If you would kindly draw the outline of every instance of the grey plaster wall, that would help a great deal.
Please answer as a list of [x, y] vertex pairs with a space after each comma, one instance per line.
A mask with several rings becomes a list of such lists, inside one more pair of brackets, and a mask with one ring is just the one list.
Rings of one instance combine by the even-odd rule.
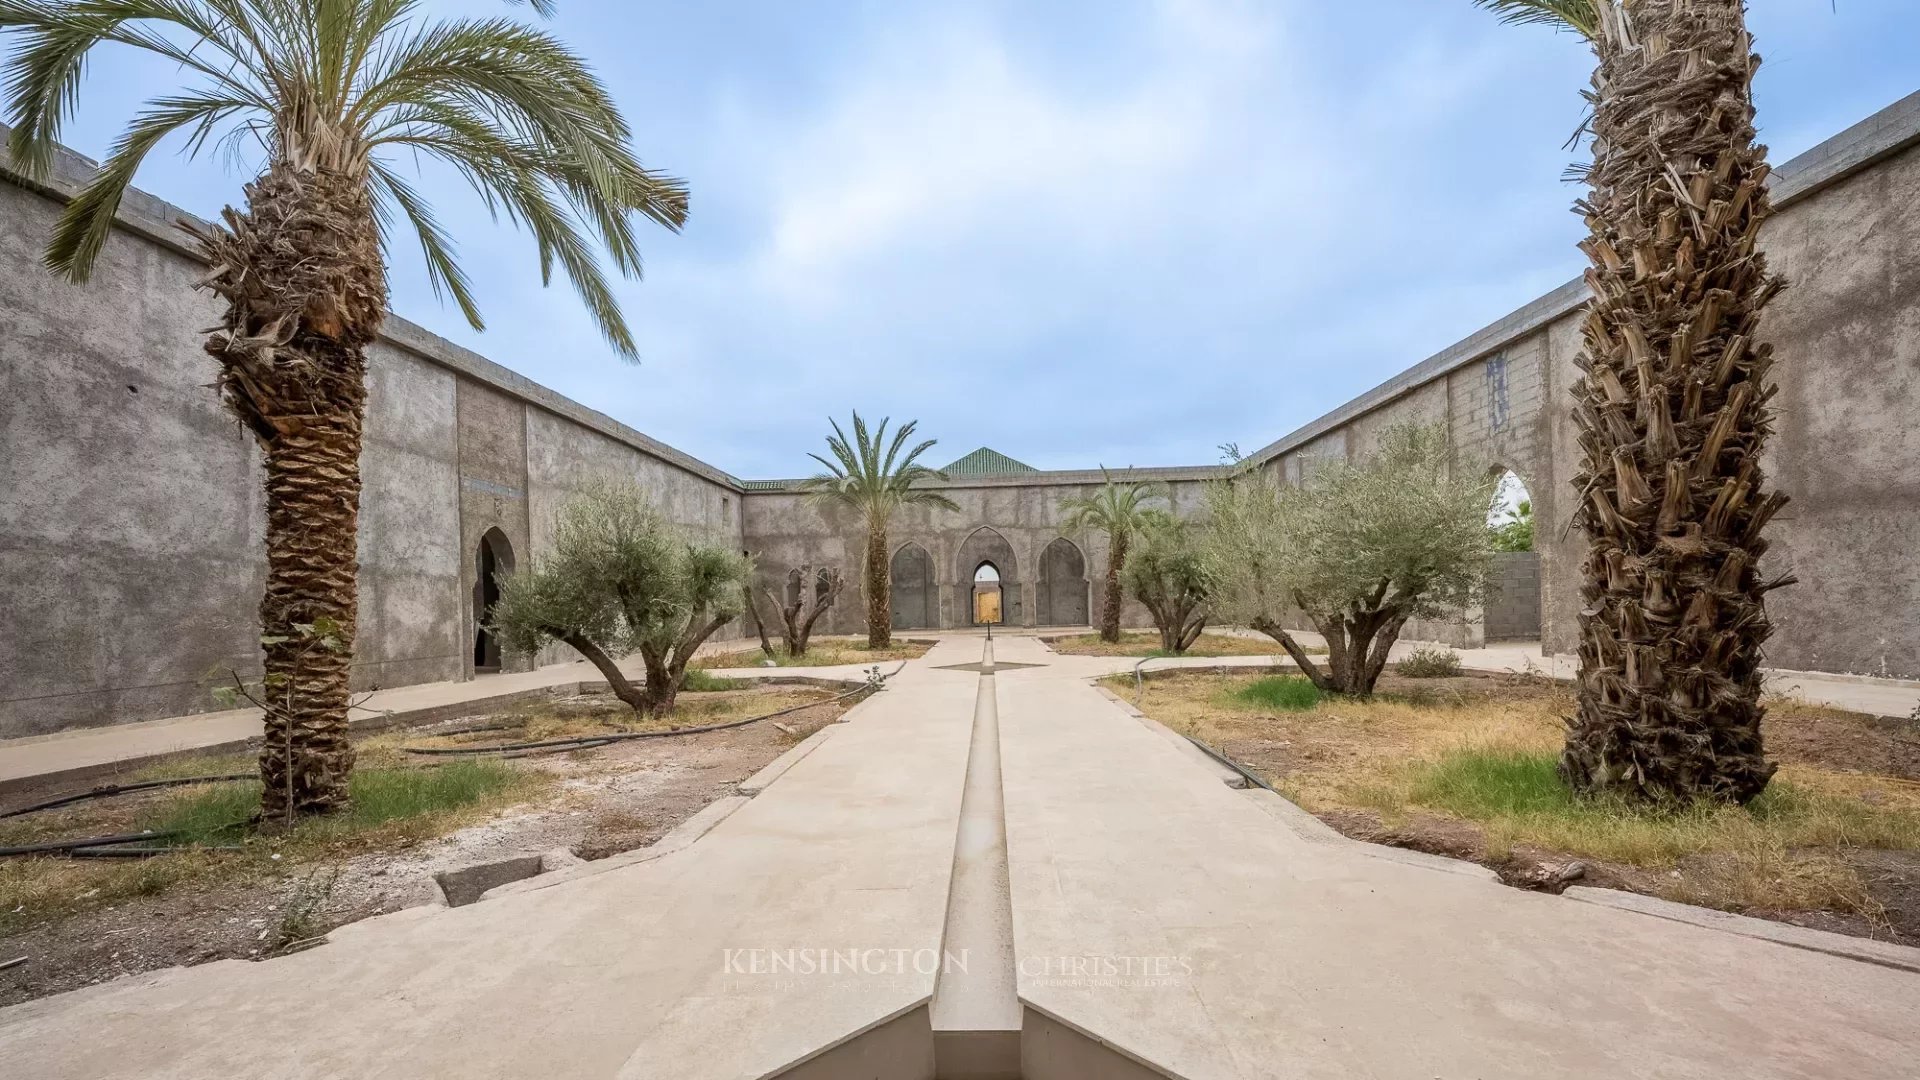
[[261, 472], [250, 446], [207, 389], [212, 367], [194, 343], [196, 330], [212, 323], [211, 307], [182, 291], [163, 293], [154, 283], [189, 279], [192, 267], [174, 254], [119, 234], [108, 240], [89, 285], [77, 288], [50, 277], [38, 259], [56, 205], [27, 190], [0, 185], [0, 495], [0, 736], [17, 736], [178, 711], [191, 702], [211, 703], [209, 688], [227, 665], [248, 669], [256, 664], [252, 611], [263, 579], [259, 560], [246, 554], [262, 546]]
[[1499, 552], [1494, 555], [1487, 582], [1487, 591], [1482, 609], [1484, 637], [1487, 642], [1538, 640], [1541, 632], [1540, 564], [1537, 552]]
[[1776, 369], [1778, 435], [1772, 447], [1772, 478], [1794, 499], [1769, 531], [1775, 545], [1765, 569], [1793, 573], [1800, 583], [1769, 595], [1769, 610], [1778, 632], [1766, 651], [1771, 664], [1794, 669], [1920, 677], [1920, 172], [1920, 147], [1824, 190], [1777, 219], [1763, 237], [1774, 266], [1792, 285], [1774, 304], [1761, 328], [1783, 361]]
[[[39, 255], [66, 193], [85, 180], [87, 165], [67, 155], [51, 185], [0, 184], [0, 597], [0, 739], [222, 708], [213, 688], [259, 672], [256, 607], [264, 576], [261, 474], [257, 451], [208, 390], [216, 371], [199, 344], [217, 309], [189, 286], [202, 270], [168, 223], [185, 215], [134, 191], [89, 283], [73, 286], [43, 271]], [[739, 549], [738, 481], [396, 318], [369, 354], [369, 400], [358, 549], [361, 597], [353, 682], [363, 689], [471, 677], [479, 537], [496, 527], [507, 537], [521, 566], [544, 550], [551, 513], [591, 476], [635, 478], [678, 521]], [[534, 657], [508, 657], [507, 670], [527, 667]]]
[[[1102, 480], [1097, 471], [954, 482], [936, 486], [961, 506], [959, 512], [922, 507], [903, 507], [890, 527], [890, 557], [911, 543], [927, 551], [933, 567], [936, 629], [971, 626], [970, 599], [974, 572], [982, 559], [993, 558], [1005, 585], [1003, 600], [1007, 625], [1036, 626], [1043, 606], [1051, 613], [1056, 604], [1039, 602], [1044, 551], [1059, 538], [1072, 543], [1081, 556], [1087, 613], [1096, 618], [1104, 602], [1108, 544], [1098, 531], [1066, 529], [1066, 500], [1093, 491]], [[818, 626], [826, 633], [856, 633], [864, 630], [864, 524], [847, 510], [816, 505], [796, 490], [748, 492], [745, 505], [745, 534], [763, 582], [776, 585], [795, 566], [840, 566], [850, 577], [850, 588]], [[1177, 513], [1196, 515], [1202, 502], [1201, 478], [1219, 474], [1217, 469], [1134, 470], [1117, 476], [1138, 476], [1165, 485]], [[1129, 599], [1123, 607], [1123, 621], [1130, 626], [1151, 625], [1145, 610]], [[1011, 550], [1013, 566], [991, 551], [1001, 539]], [[1062, 598], [1070, 594], [1076, 583], [1049, 580]], [[1080, 613], [1063, 601], [1059, 609]]]
[[[1773, 480], [1795, 500], [1769, 531], [1775, 547], [1764, 564], [1768, 574], [1794, 573], [1801, 583], [1770, 595], [1769, 611], [1777, 630], [1766, 651], [1771, 666], [1920, 678], [1920, 429], [1911, 420], [1920, 396], [1920, 93], [1777, 169], [1773, 187], [1779, 212], [1762, 233], [1763, 248], [1791, 286], [1769, 309], [1760, 332], [1776, 346], [1777, 419], [1769, 456]], [[1366, 452], [1379, 430], [1394, 422], [1445, 420], [1461, 468], [1512, 468], [1526, 484], [1534, 506], [1545, 651], [1574, 650], [1584, 538], [1569, 530], [1579, 452], [1567, 409], [1575, 379], [1583, 285], [1574, 281], [1250, 456], [1253, 464], [1297, 483], [1321, 458]], [[1472, 647], [1487, 640], [1482, 611], [1410, 626], [1407, 635]]]

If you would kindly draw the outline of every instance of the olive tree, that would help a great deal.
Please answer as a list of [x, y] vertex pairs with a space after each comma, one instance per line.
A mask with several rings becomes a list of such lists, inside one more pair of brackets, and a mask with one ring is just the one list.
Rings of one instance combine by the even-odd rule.
[[1150, 613], [1159, 632], [1162, 652], [1174, 654], [1184, 653], [1202, 633], [1210, 616], [1211, 573], [1192, 525], [1161, 513], [1149, 516], [1136, 530], [1138, 545], [1125, 564], [1123, 574], [1125, 587]]
[[[1487, 521], [1495, 483], [1481, 469], [1454, 467], [1443, 428], [1403, 424], [1384, 431], [1377, 452], [1363, 460], [1323, 462], [1300, 487], [1288, 487], [1259, 472], [1216, 483], [1210, 490], [1205, 540], [1217, 607], [1224, 616], [1274, 637], [1319, 689], [1340, 693], [1370, 695], [1407, 620], [1436, 616], [1474, 602], [1482, 589], [1492, 546]], [[1327, 642], [1324, 667], [1315, 661], [1282, 623], [1297, 609]]]
[[[762, 590], [781, 618], [783, 646], [788, 657], [800, 658], [808, 651], [815, 624], [833, 607], [845, 585], [845, 575], [837, 568], [807, 568], [794, 568], [789, 572], [786, 598], [783, 603], [768, 587]], [[772, 652], [763, 645], [763, 651]]]
[[[670, 521], [631, 483], [605, 483], [591, 488], [564, 507], [555, 524], [552, 549], [527, 570], [505, 577], [493, 615], [494, 626], [512, 646], [532, 650], [551, 640], [573, 647], [605, 676], [615, 695], [642, 715], [655, 716], [671, 712], [686, 675], [687, 664], [701, 644], [741, 611], [750, 561], [725, 546], [704, 544]], [[617, 658], [633, 651], [641, 656], [645, 674], [644, 684], [636, 687], [617, 666]]]

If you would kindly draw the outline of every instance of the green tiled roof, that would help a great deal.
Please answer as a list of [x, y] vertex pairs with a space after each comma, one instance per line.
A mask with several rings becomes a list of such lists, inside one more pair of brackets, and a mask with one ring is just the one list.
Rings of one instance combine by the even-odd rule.
[[1039, 470], [986, 447], [981, 447], [946, 466], [943, 470], [953, 477], [970, 477], [1033, 473]]

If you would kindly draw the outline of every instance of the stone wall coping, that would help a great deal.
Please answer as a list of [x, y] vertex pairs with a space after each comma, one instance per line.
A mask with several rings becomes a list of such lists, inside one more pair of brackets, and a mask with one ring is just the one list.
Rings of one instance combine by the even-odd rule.
[[[1165, 467], [1133, 467], [1121, 469], [1039, 470], [1032, 473], [958, 477], [946, 481], [930, 480], [919, 486], [940, 490], [1023, 487], [1099, 485], [1109, 477], [1117, 481], [1167, 482], [1212, 480], [1231, 475], [1229, 466], [1169, 466]], [[804, 492], [805, 480], [798, 478], [776, 480], [749, 481], [744, 485], [748, 494], [799, 494]]]

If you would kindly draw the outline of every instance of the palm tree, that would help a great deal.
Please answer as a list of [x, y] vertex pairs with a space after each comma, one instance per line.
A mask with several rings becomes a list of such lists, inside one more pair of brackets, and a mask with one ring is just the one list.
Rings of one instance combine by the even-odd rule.
[[1088, 495], [1071, 497], [1061, 502], [1066, 513], [1065, 526], [1076, 531], [1090, 527], [1103, 531], [1109, 540], [1099, 635], [1107, 642], [1119, 642], [1122, 598], [1121, 580], [1132, 538], [1168, 511], [1147, 505], [1153, 499], [1163, 497], [1161, 490], [1153, 485], [1141, 482], [1117, 483], [1103, 465], [1103, 485]]
[[922, 454], [936, 444], [936, 440], [924, 440], [903, 455], [901, 451], [917, 427], [917, 420], [904, 424], [887, 440], [888, 417], [883, 419], [871, 434], [857, 411], [853, 413], [854, 440], [849, 441], [837, 420], [830, 420], [834, 430], [827, 440], [834, 461], [810, 453], [827, 471], [803, 482], [815, 503], [848, 506], [864, 517], [868, 532], [865, 571], [869, 649], [887, 648], [891, 643], [889, 556], [889, 527], [895, 510], [904, 505], [924, 505], [957, 511], [959, 507], [943, 493], [917, 486], [928, 480], [948, 480], [946, 473], [916, 462]]
[[267, 821], [343, 808], [353, 756], [346, 737], [349, 671], [357, 613], [356, 542], [367, 347], [382, 328], [387, 300], [385, 249], [399, 216], [417, 233], [435, 292], [450, 296], [476, 330], [483, 325], [451, 239], [394, 159], [438, 157], [475, 187], [491, 207], [534, 233], [544, 279], [557, 259], [615, 350], [632, 358], [632, 339], [586, 233], [596, 236], [625, 276], [640, 271], [631, 211], [676, 230], [684, 220], [688, 198], [682, 183], [644, 169], [632, 154], [629, 130], [606, 90], [577, 55], [539, 29], [503, 19], [424, 20], [415, 0], [0, 0], [0, 30], [16, 32], [4, 74], [14, 167], [44, 176], [94, 47], [108, 42], [156, 53], [193, 75], [197, 85], [152, 99], [57, 222], [44, 259], [51, 272], [84, 283], [111, 231], [116, 210], [147, 153], [170, 134], [186, 132], [189, 152], [252, 137], [265, 151], [261, 172], [244, 188], [246, 208], [224, 210], [224, 224], [191, 229], [211, 269], [199, 283], [225, 300], [226, 313], [204, 344], [217, 362], [221, 398], [263, 450], [268, 563], [261, 617], [265, 738], [260, 761]]
[[1771, 211], [1764, 147], [1755, 143], [1751, 83], [1757, 66], [1742, 0], [1475, 0], [1513, 22], [1556, 24], [1586, 36], [1599, 59], [1592, 90], [1590, 193], [1578, 206], [1588, 222], [1589, 303], [1574, 408], [1583, 456], [1574, 520], [1589, 537], [1580, 621], [1579, 704], [1559, 767], [1572, 787], [1658, 801], [1713, 799], [1747, 802], [1764, 789], [1776, 767], [1765, 759], [1761, 729], [1761, 647], [1771, 630], [1764, 608], [1765, 593], [1792, 580], [1763, 581], [1756, 567], [1767, 546], [1762, 530], [1788, 499], [1767, 489], [1760, 462], [1770, 426], [1770, 346], [1754, 341], [1761, 311], [1782, 286], [1755, 243]]

